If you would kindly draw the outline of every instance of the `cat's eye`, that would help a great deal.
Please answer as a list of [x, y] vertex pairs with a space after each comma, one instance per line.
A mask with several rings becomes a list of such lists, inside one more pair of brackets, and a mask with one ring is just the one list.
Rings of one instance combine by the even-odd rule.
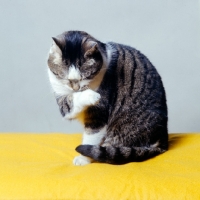
[[58, 73], [59, 77], [64, 78], [65, 75], [64, 72], [60, 72]]
[[53, 74], [58, 78], [63, 78], [65, 74], [64, 73], [60, 71], [56, 72], [52, 71]]
[[90, 72], [88, 71], [89, 72], [85, 72], [86, 77], [90, 76]]
[[90, 71], [85, 71], [87, 72], [82, 73], [82, 80], [88, 79], [90, 77], [91, 73]]

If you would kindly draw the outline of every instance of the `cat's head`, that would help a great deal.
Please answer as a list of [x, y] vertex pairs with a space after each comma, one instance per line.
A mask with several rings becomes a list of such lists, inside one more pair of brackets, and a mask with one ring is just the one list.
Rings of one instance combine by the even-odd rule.
[[92, 79], [99, 73], [102, 67], [103, 63], [104, 50], [105, 50], [104, 44], [95, 39], [88, 34], [84, 32], [78, 31], [69, 31], [57, 36], [53, 38], [53, 43], [50, 49], [48, 61], [48, 65], [50, 70], [57, 80], [61, 81], [64, 84], [70, 89], [76, 91], [80, 90], [87, 86]]

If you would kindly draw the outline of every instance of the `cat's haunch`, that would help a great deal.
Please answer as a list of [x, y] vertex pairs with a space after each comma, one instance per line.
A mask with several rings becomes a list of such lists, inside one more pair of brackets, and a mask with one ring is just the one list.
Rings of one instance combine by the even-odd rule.
[[84, 124], [84, 128], [82, 144], [75, 149], [82, 155], [75, 158], [73, 162], [76, 165], [84, 165], [94, 161], [104, 162], [114, 164], [122, 164], [135, 161], [142, 161], [164, 152], [168, 149], [168, 134], [167, 125], [168, 117], [165, 91], [160, 76], [155, 68], [147, 58], [137, 50], [132, 47], [112, 42], [104, 43], [99, 41], [85, 32], [79, 31], [68, 31], [53, 38], [53, 43], [50, 49], [48, 61], [48, 75], [62, 116], [67, 119], [78, 119]]

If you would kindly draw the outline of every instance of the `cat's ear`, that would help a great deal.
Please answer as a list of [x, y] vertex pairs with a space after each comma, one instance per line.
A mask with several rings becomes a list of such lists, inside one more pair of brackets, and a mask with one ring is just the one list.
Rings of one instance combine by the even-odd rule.
[[61, 51], [62, 51], [63, 47], [64, 49], [65, 42], [64, 38], [62, 36], [58, 36], [56, 37], [52, 37], [52, 38], [54, 42]]
[[85, 39], [85, 42], [83, 39], [83, 47], [85, 54], [84, 52], [84, 57], [86, 58], [93, 55], [97, 53], [99, 53], [98, 44], [97, 42]]

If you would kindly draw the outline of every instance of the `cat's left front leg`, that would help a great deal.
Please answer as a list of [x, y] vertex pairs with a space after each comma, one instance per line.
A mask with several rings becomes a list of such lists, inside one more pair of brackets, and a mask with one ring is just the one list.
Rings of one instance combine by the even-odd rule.
[[92, 106], [98, 103], [101, 97], [100, 94], [90, 89], [88, 89], [81, 92], [76, 92], [72, 94], [72, 103], [73, 105], [70, 113], [67, 113], [65, 116], [66, 119], [71, 119], [76, 118], [76, 116], [86, 108], [89, 106]]
[[[83, 138], [82, 145], [87, 145], [85, 144], [94, 145], [100, 145], [104, 139], [105, 136], [107, 131], [107, 126], [103, 126], [105, 127], [99, 128], [97, 131], [96, 129], [94, 130], [90, 128], [86, 128], [83, 134]], [[90, 158], [82, 155], [81, 155], [74, 157], [73, 164], [76, 165], [85, 165], [90, 163], [94, 160]]]

